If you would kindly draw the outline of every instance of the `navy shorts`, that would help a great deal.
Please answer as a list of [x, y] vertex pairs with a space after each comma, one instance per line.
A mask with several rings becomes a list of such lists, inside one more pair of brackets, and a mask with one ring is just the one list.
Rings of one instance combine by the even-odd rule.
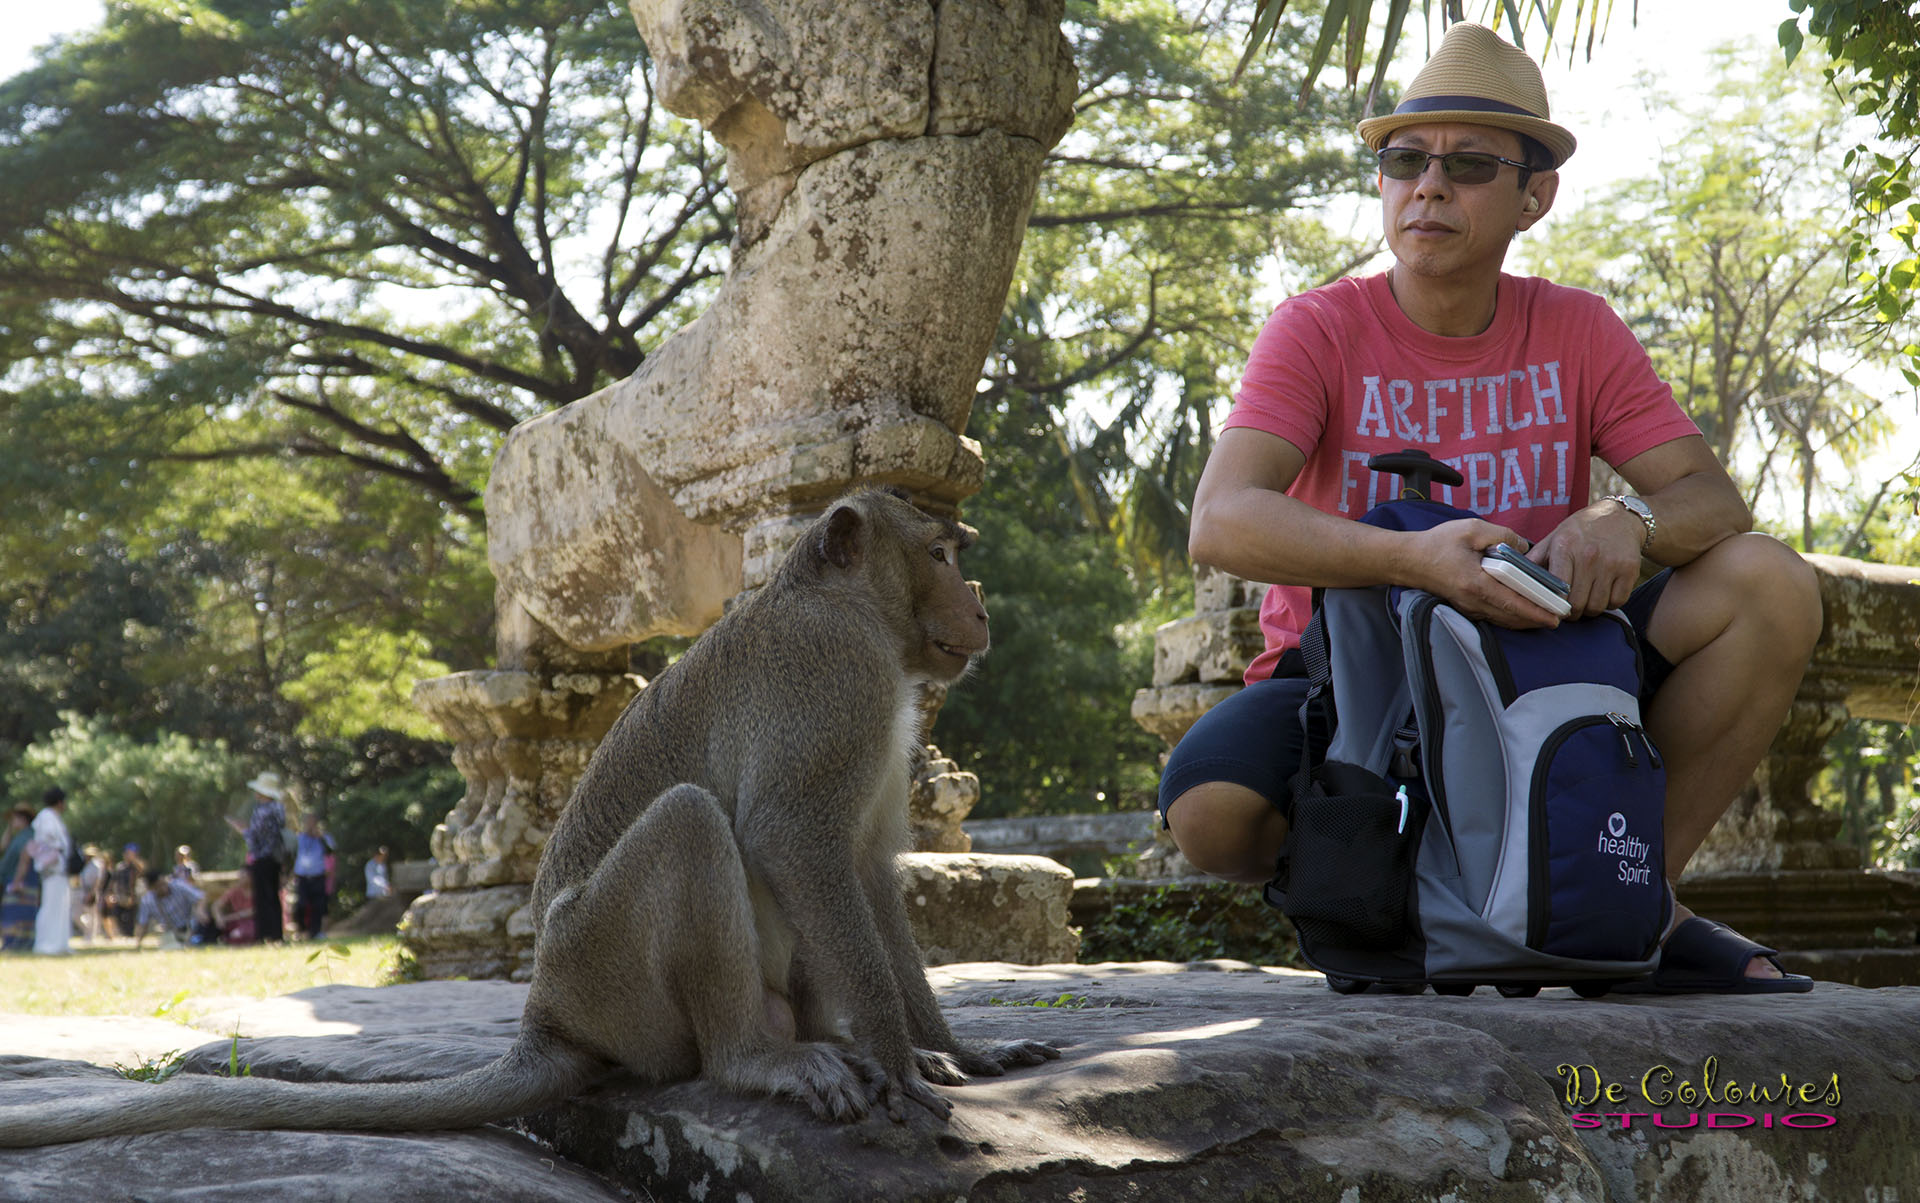
[[[1170, 755], [1160, 783], [1158, 804], [1163, 823], [1171, 802], [1196, 785], [1219, 781], [1241, 785], [1274, 802], [1283, 802], [1291, 795], [1290, 782], [1298, 767], [1302, 746], [1299, 713], [1309, 682], [1296, 674], [1256, 682], [1209, 710], [1182, 739]], [[1652, 612], [1671, 576], [1665, 569], [1636, 589], [1622, 609], [1639, 639], [1643, 666], [1642, 704], [1643, 710], [1674, 668], [1645, 638]], [[1296, 655], [1282, 660], [1281, 671], [1300, 662]]]

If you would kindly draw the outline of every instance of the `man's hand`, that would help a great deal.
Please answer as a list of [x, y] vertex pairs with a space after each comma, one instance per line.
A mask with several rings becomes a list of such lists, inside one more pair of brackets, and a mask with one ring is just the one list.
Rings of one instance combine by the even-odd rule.
[[1602, 501], [1573, 513], [1532, 549], [1528, 557], [1569, 583], [1570, 618], [1579, 619], [1625, 604], [1637, 582], [1646, 529], [1638, 517], [1612, 501]]
[[1484, 620], [1505, 628], [1522, 629], [1558, 626], [1559, 619], [1484, 570], [1482, 561], [1487, 551], [1504, 542], [1523, 552], [1527, 550], [1527, 540], [1511, 530], [1479, 519], [1459, 519], [1416, 534], [1410, 583], [1438, 596], [1468, 617]]

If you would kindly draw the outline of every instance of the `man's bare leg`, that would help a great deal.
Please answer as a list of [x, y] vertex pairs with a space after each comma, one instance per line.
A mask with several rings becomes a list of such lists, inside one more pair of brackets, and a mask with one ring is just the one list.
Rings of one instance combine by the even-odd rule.
[[1262, 794], [1232, 782], [1206, 782], [1185, 791], [1168, 806], [1167, 815], [1170, 832], [1181, 851], [1201, 871], [1229, 881], [1262, 884], [1274, 877], [1276, 862], [1287, 831], [1286, 821]]
[[[1674, 883], [1764, 756], [1787, 713], [1821, 629], [1822, 613], [1817, 580], [1810, 566], [1787, 546], [1761, 534], [1744, 534], [1727, 539], [1672, 575], [1649, 622], [1648, 640], [1676, 667], [1647, 710], [1647, 728], [1666, 760], [1668, 779], [1665, 830], [1667, 880]], [[1780, 972], [1761, 956], [1749, 963], [1748, 976], [1777, 977]], [[1676, 906], [1675, 924], [1692, 913]]]

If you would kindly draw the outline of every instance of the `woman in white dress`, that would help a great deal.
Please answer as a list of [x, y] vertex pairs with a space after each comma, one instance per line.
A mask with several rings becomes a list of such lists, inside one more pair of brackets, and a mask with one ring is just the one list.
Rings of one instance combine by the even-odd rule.
[[70, 880], [66, 870], [71, 839], [63, 820], [66, 797], [64, 790], [55, 785], [43, 794], [43, 806], [32, 822], [34, 863], [42, 879], [40, 906], [36, 918], [34, 953], [46, 955], [63, 955], [69, 952], [72, 929]]

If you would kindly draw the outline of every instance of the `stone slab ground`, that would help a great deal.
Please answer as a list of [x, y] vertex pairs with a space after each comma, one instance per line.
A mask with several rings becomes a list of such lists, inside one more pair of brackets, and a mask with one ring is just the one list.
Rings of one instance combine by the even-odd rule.
[[[1897, 1200], [1920, 1182], [1920, 988], [1866, 990], [1823, 982], [1809, 997], [1582, 1000], [1561, 989], [1528, 999], [1332, 995], [1315, 974], [1223, 963], [1076, 966], [954, 965], [931, 972], [962, 1037], [1038, 1036], [1066, 1047], [1060, 1062], [947, 1091], [956, 1108], [948, 1125], [924, 1115], [830, 1127], [783, 1103], [730, 1096], [695, 1083], [652, 1089], [616, 1083], [507, 1127], [460, 1134], [181, 1133], [0, 1153], [0, 1198], [547, 1200], [1296, 1200], [1356, 1203], [1403, 1200]], [[441, 1076], [484, 1062], [511, 1041], [525, 987], [502, 982], [438, 982], [380, 989], [326, 987], [202, 1016], [197, 1031], [164, 1021], [0, 1016], [0, 1095], [56, 1100], [69, 1091], [154, 1089], [99, 1069], [191, 1046], [194, 1069], [221, 1070], [235, 1051], [259, 1075], [339, 1080]], [[1657, 1107], [1642, 1095], [1651, 1092], [1711, 1089], [1711, 1096]], [[1614, 1085], [1619, 1102], [1568, 1103], [1570, 1077], [1584, 1093]], [[1784, 1078], [1796, 1099], [1749, 1100], [1749, 1084], [1780, 1093]]]

